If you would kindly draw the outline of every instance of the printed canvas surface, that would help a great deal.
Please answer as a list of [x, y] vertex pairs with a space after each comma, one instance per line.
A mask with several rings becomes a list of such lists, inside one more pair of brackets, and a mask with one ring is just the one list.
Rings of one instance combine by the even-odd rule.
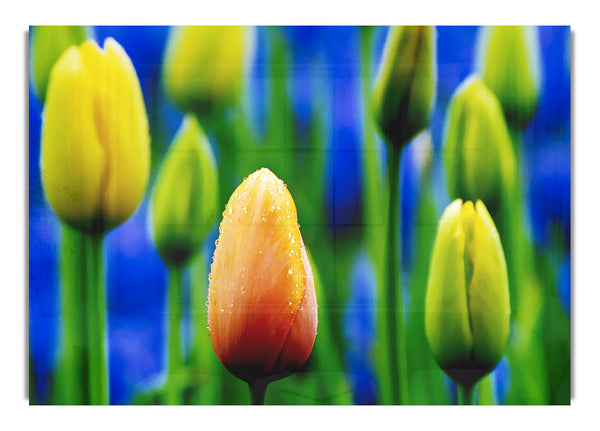
[[571, 392], [571, 28], [567, 27], [36, 27], [29, 31], [29, 396], [31, 404], [345, 405], [350, 404], [570, 404]]

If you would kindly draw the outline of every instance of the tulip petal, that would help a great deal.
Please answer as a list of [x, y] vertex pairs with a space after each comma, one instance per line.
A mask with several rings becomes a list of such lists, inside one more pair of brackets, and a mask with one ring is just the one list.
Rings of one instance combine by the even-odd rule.
[[114, 227], [130, 217], [139, 204], [146, 190], [150, 165], [150, 142], [148, 122], [140, 85], [133, 64], [121, 46], [112, 37], [105, 40], [103, 52], [93, 41], [86, 41], [81, 47], [82, 56], [86, 64], [86, 69], [94, 77], [95, 101], [94, 109], [99, 139], [107, 154], [106, 169], [104, 175], [102, 205], [104, 220], [108, 228]]
[[444, 212], [439, 223], [432, 255], [426, 301], [426, 332], [433, 355], [440, 366], [445, 369], [454, 367], [467, 361], [471, 355], [473, 343], [468, 312], [467, 295], [465, 287], [465, 271], [464, 250], [466, 238], [466, 233], [462, 225], [461, 209], [462, 201], [458, 198], [448, 206]]
[[476, 215], [473, 219], [473, 240], [469, 248], [469, 252], [473, 265], [473, 275], [468, 289], [469, 295], [469, 305], [473, 331], [474, 354], [475, 360], [483, 369], [491, 369], [496, 366], [502, 357], [509, 332], [510, 308], [507, 270], [503, 251], [497, 230], [486, 208], [480, 200], [476, 202]]
[[297, 314], [281, 352], [278, 365], [279, 371], [298, 369], [302, 367], [310, 355], [314, 344], [318, 324], [316, 295], [311, 265], [304, 246], [300, 249], [306, 273], [306, 280], [304, 296], [299, 308]]
[[76, 47], [72, 47], [63, 54], [53, 68], [50, 76], [45, 108], [43, 116], [41, 151], [41, 167], [42, 179], [46, 195], [53, 209], [62, 220], [78, 228], [85, 228], [95, 224], [102, 197], [101, 193], [105, 160], [105, 155], [98, 137], [94, 113], [94, 85]]
[[283, 182], [267, 169], [261, 169], [248, 177], [236, 190], [227, 204], [219, 230], [220, 234], [212, 263], [209, 287], [209, 330], [214, 350], [221, 361], [231, 372], [241, 378], [245, 378], [248, 372], [265, 374], [271, 371], [281, 351], [305, 294], [306, 271], [301, 252], [302, 242], [294, 202]]

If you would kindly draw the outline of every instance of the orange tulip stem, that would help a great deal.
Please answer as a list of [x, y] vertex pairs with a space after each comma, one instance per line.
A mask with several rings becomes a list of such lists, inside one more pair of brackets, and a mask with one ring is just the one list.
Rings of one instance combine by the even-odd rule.
[[270, 382], [265, 378], [260, 379], [256, 379], [253, 383], [248, 383], [250, 392], [251, 401], [251, 405], [264, 405], [264, 400], [267, 387]]

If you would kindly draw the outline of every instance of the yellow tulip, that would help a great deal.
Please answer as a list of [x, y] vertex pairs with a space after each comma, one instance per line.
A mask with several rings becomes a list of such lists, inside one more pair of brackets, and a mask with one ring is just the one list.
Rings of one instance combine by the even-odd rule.
[[439, 222], [431, 260], [425, 307], [426, 333], [433, 356], [440, 367], [458, 384], [470, 389], [481, 378], [494, 369], [503, 356], [509, 333], [510, 310], [508, 280], [505, 258], [497, 230], [484, 204], [479, 200], [475, 204], [457, 199], [446, 208]]
[[46, 103], [43, 115], [41, 146], [41, 169], [43, 185], [48, 201], [61, 220], [78, 229], [86, 231], [105, 231], [120, 224], [130, 217], [140, 203], [147, 186], [150, 164], [150, 141], [147, 116], [139, 82], [131, 61], [121, 46], [111, 38], [107, 38], [102, 49], [91, 39], [81, 45], [69, 48], [57, 61], [50, 74]]
[[247, 64], [253, 51], [254, 31], [249, 27], [227, 26], [183, 26], [173, 28], [169, 36], [163, 63], [163, 78], [167, 94], [182, 111], [201, 113], [229, 104], [238, 96], [242, 87]]

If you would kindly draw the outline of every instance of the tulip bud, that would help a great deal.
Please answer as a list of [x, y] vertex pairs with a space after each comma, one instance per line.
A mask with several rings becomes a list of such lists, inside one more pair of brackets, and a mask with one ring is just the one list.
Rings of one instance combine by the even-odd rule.
[[246, 66], [253, 51], [254, 33], [253, 28], [230, 26], [185, 26], [173, 28], [169, 36], [163, 64], [163, 77], [167, 94], [181, 110], [190, 112], [203, 113], [228, 104], [239, 95], [243, 82]]
[[120, 224], [130, 217], [139, 204], [146, 190], [150, 164], [150, 141], [147, 116], [138, 78], [129, 58], [121, 46], [111, 38], [107, 38], [101, 50], [94, 41], [88, 40], [78, 47], [72, 46], [61, 56], [51, 71], [43, 119], [41, 145], [41, 169], [43, 185], [48, 201], [61, 220], [78, 229], [89, 231], [105, 231]]
[[218, 358], [231, 373], [250, 384], [262, 377], [280, 376], [303, 367], [312, 350], [317, 330], [317, 306], [313, 276], [298, 224], [295, 204], [285, 184], [268, 169], [264, 168], [248, 176], [230, 198], [223, 215], [209, 279], [208, 323], [212, 344]]
[[514, 151], [500, 105], [495, 96], [478, 77], [471, 76], [466, 79], [455, 92], [449, 105], [443, 149], [448, 189], [451, 197], [475, 201], [479, 198], [495, 208], [502, 199], [507, 199], [507, 193], [514, 183], [516, 175], [516, 164]]
[[433, 356], [440, 367], [458, 384], [471, 387], [481, 378], [494, 369], [502, 357], [509, 332], [510, 307], [507, 272], [504, 254], [496, 228], [484, 204], [480, 200], [474, 205], [469, 201], [464, 203], [458, 198], [446, 208], [439, 222], [431, 260], [425, 307], [426, 333]]
[[478, 68], [485, 83], [497, 96], [501, 104], [508, 123], [513, 127], [521, 129], [529, 122], [536, 109], [540, 93], [540, 52], [537, 31], [536, 27], [504, 26], [485, 27], [480, 33], [478, 44]]
[[210, 144], [194, 116], [188, 114], [184, 119], [158, 174], [152, 199], [153, 229], [154, 240], [158, 251], [165, 263], [175, 266], [184, 266], [201, 246], [214, 222], [217, 210], [218, 184], [216, 162]]
[[435, 28], [419, 26], [415, 27], [392, 27], [388, 34], [381, 66], [375, 84], [372, 103], [376, 122], [388, 142], [396, 146], [402, 146], [408, 143], [414, 136], [427, 127], [431, 111], [434, 103], [437, 77], [436, 73], [436, 53]]
[[88, 37], [86, 28], [82, 26], [37, 26], [32, 28], [30, 54], [30, 74], [34, 90], [40, 100], [44, 103], [46, 97], [46, 93], [50, 72], [55, 63], [64, 51], [71, 46], [80, 44]]

